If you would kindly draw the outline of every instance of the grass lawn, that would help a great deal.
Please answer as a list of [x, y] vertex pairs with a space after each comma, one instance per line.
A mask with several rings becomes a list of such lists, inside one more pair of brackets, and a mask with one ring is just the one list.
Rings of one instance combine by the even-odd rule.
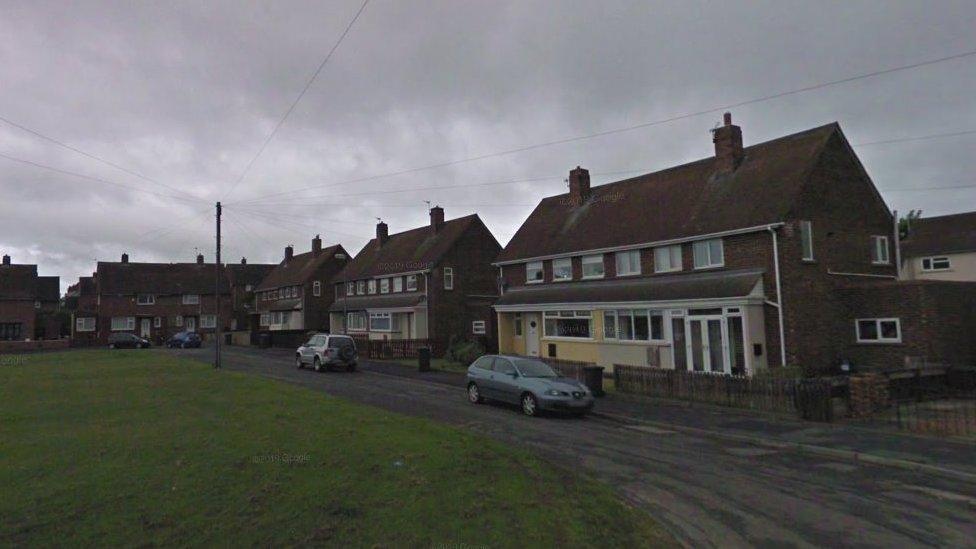
[[85, 351], [56, 354], [41, 354], [0, 362], [0, 545], [252, 545], [315, 544], [369, 546], [508, 546], [523, 545], [612, 546], [669, 545], [674, 542], [645, 514], [621, 503], [606, 485], [555, 468], [523, 452], [452, 427], [354, 404], [281, 382], [211, 369], [210, 365], [153, 351]]

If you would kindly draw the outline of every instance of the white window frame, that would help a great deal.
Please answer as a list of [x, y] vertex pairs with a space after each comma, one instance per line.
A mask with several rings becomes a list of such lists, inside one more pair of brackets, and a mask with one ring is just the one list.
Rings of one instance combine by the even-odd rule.
[[[658, 247], [654, 248], [654, 273], [660, 273], [676, 272], [682, 270], [682, 247], [679, 243], [675, 245]], [[667, 257], [667, 265], [662, 259]]]
[[[594, 325], [591, 311], [587, 310], [563, 310], [559, 311], [543, 311], [543, 335], [546, 339], [565, 340], [580, 340], [585, 341], [594, 339]], [[588, 331], [590, 335], [586, 337], [551, 335], [548, 332], [546, 319], [576, 319], [587, 319], [589, 322]]]
[[[543, 283], [545, 278], [544, 269], [544, 265], [542, 261], [526, 262], [526, 283], [529, 284]], [[530, 276], [530, 273], [537, 273], [540, 275], [537, 277]]]
[[[874, 344], [895, 344], [902, 343], [902, 332], [900, 324], [900, 318], [893, 317], [887, 318], [861, 318], [855, 319], [855, 334], [857, 343]], [[862, 322], [874, 322], [877, 335], [877, 339], [862, 339], [859, 327]], [[881, 322], [894, 322], [896, 326], [897, 336], [894, 338], [887, 338], [883, 337], [881, 327]]]
[[200, 302], [200, 294], [182, 294], [182, 305], [198, 305]]
[[377, 286], [376, 281], [375, 279], [371, 279], [367, 281], [367, 293], [371, 295], [376, 294], [377, 292]]
[[115, 332], [120, 331], [131, 331], [135, 330], [135, 316], [118, 316], [116, 317], [111, 317], [111, 331]]
[[418, 291], [418, 286], [417, 275], [408, 275], [406, 278], [406, 291]]
[[[595, 255], [582, 256], [581, 261], [581, 279], [585, 280], [588, 279], [601, 279], [605, 277], [605, 266], [603, 254]], [[599, 274], [587, 274], [587, 265], [599, 265]]]
[[521, 312], [515, 312], [513, 320], [513, 337], [519, 338], [523, 338], [523, 317]]
[[[625, 251], [615, 252], [615, 264], [616, 276], [620, 277], [625, 276], [635, 276], [641, 274], [641, 265], [640, 250], [629, 250]], [[636, 270], [634, 270], [634, 265], [631, 265], [636, 257]], [[620, 267], [623, 263], [627, 268], [626, 270]]]
[[355, 295], [356, 284], [353, 282], [347, 282], [346, 285], [346, 296], [351, 296]]
[[[552, 260], [551, 264], [552, 266], [552, 278], [553, 282], [565, 282], [573, 280], [573, 273], [572, 258], [558, 258]], [[564, 270], [568, 272], [568, 276], [557, 276], [558, 270]]]
[[321, 296], [321, 282], [316, 280], [317, 281], [313, 281], [312, 290], [313, 296], [317, 297]]
[[380, 293], [384, 294], [389, 293], [390, 289], [390, 284], [388, 278], [384, 278], [379, 280]]
[[356, 282], [356, 291], [357, 295], [365, 295], [366, 293], [366, 283], [364, 280], [360, 280]]
[[[369, 313], [369, 332], [392, 332], [392, 313]], [[374, 319], [386, 319], [389, 323], [387, 328], [374, 328], [373, 321], [374, 323]]]
[[486, 335], [486, 321], [482, 320], [472, 321], [472, 335]]
[[174, 319], [174, 325], [177, 327], [182, 327], [184, 323], [183, 316], [181, 315], [176, 315]]
[[[646, 309], [639, 308], [635, 309], [603, 310], [604, 326], [604, 339], [609, 341], [624, 342], [651, 343], [664, 343], [668, 341], [667, 327], [668, 321], [668, 317], [665, 311], [660, 309]], [[634, 318], [639, 316], [647, 318], [648, 335], [648, 339], [637, 339], [636, 332], [632, 338], [620, 338], [620, 317], [630, 317], [631, 332], [635, 332], [634, 327], [636, 324]], [[657, 339], [654, 338], [653, 329], [652, 316], [661, 316], [661, 337]], [[611, 337], [607, 335], [607, 319], [611, 317], [614, 328], [614, 333]], [[622, 312], [629, 313], [625, 315], [620, 314]]]
[[883, 235], [872, 235], [871, 238], [872, 249], [871, 262], [875, 265], [890, 265], [890, 254], [888, 237]]
[[[713, 239], [701, 240], [693, 242], [693, 257], [694, 267], [696, 270], [724, 267], [724, 242], [722, 238], [715, 238]], [[699, 250], [703, 250], [706, 261], [705, 263], [699, 263]], [[712, 245], [717, 243], [718, 247], [717, 259]]]
[[801, 220], [799, 223], [801, 246], [801, 259], [804, 261], [814, 261], [815, 257], [814, 253], [813, 236], [813, 231], [812, 222], [808, 220]]
[[137, 294], [136, 303], [141, 306], [154, 305], [156, 301], [155, 294]]
[[354, 331], [364, 332], [368, 330], [368, 319], [366, 313], [361, 311], [347, 313], [346, 321], [347, 323], [347, 330]]
[[259, 322], [260, 326], [269, 326], [270, 324], [270, 314], [268, 313], [261, 313]]
[[443, 272], [443, 284], [445, 290], [454, 290], [454, 271], [453, 267], [444, 267]]
[[403, 292], [403, 278], [398, 276], [393, 278], [393, 282], [392, 289], [393, 292]]
[[77, 317], [76, 319], [75, 332], [94, 332], [96, 328], [96, 317]]
[[153, 327], [156, 328], [161, 328], [162, 326], [162, 317], [156, 316], [153, 320]]
[[[920, 262], [922, 272], [938, 272], [951, 270], [951, 258], [947, 256], [932, 256], [921, 258]], [[943, 267], [937, 267], [935, 262], [944, 262], [945, 266]]]
[[200, 315], [200, 329], [212, 329], [216, 328], [216, 315], [210, 314]]

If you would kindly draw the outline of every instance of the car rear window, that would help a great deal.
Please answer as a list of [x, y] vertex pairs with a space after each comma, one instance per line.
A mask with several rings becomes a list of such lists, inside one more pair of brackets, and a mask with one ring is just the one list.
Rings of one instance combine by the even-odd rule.
[[354, 342], [351, 338], [343, 337], [329, 337], [328, 348], [340, 348], [348, 346], [354, 346]]

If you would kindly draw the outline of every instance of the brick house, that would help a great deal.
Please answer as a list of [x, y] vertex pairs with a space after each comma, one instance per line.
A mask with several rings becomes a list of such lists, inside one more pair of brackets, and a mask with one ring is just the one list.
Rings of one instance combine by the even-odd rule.
[[477, 214], [445, 221], [443, 207], [431, 207], [429, 225], [390, 235], [386, 223], [377, 223], [376, 235], [333, 281], [336, 299], [331, 308], [333, 327], [346, 333], [377, 339], [432, 339], [436, 351], [442, 351], [452, 338], [479, 340], [489, 348], [494, 348], [491, 305], [497, 297], [496, 273], [490, 263], [502, 248]]
[[261, 282], [278, 266], [274, 264], [256, 264], [248, 263], [245, 257], [237, 264], [225, 264], [226, 273], [231, 292], [231, 298], [233, 315], [230, 324], [230, 330], [254, 330], [258, 329], [259, 314], [256, 307], [256, 291]]
[[[80, 277], [78, 282], [68, 287], [65, 296], [65, 308], [70, 317], [70, 334], [73, 344], [81, 346], [92, 345], [96, 343], [98, 334], [95, 330], [88, 331], [84, 330], [88, 326], [94, 326], [98, 315], [97, 302], [97, 292], [95, 282], [95, 275]], [[90, 318], [90, 321], [84, 320], [80, 323], [76, 322], [78, 318]], [[78, 331], [79, 326], [84, 331]]]
[[58, 276], [39, 276], [36, 264], [13, 264], [9, 255], [3, 255], [0, 265], [0, 341], [16, 341], [46, 339], [56, 339], [60, 337], [60, 284]]
[[233, 315], [230, 288], [225, 276], [221, 278], [220, 301], [220, 319], [216, 315], [217, 296], [214, 263], [205, 263], [203, 255], [198, 255], [195, 263], [130, 263], [128, 254], [123, 253], [119, 262], [98, 262], [93, 278], [95, 307], [90, 304], [91, 296], [84, 280], [79, 281], [80, 303], [72, 321], [72, 335], [77, 343], [106, 344], [110, 334], [116, 332], [131, 332], [159, 343], [178, 332], [186, 330], [196, 331], [204, 338], [212, 337], [219, 321], [223, 330], [228, 329]]
[[348, 254], [341, 245], [334, 245], [323, 249], [321, 239], [318, 235], [312, 239], [311, 251], [294, 256], [293, 246], [286, 246], [282, 261], [269, 272], [256, 288], [256, 310], [258, 314], [258, 326], [259, 330], [279, 331], [290, 330], [329, 331], [329, 308], [333, 301], [333, 294], [330, 290], [330, 281], [348, 263]]
[[911, 280], [947, 280], [976, 282], [976, 211], [949, 215], [916, 219], [911, 221], [907, 237], [901, 242], [901, 277]]
[[[882, 367], [910, 354], [931, 352], [931, 332], [900, 318], [907, 306], [925, 307], [955, 290], [943, 287], [916, 292], [896, 283], [896, 221], [836, 122], [744, 148], [741, 130], [726, 113], [724, 124], [713, 131], [715, 156], [614, 183], [591, 187], [587, 170], [578, 167], [569, 173], [569, 193], [543, 199], [496, 260], [504, 291], [496, 305], [500, 351], [587, 361], [611, 367], [615, 363], [713, 372], [750, 374], [770, 366], [795, 365], [811, 372], [830, 371], [846, 360]], [[911, 305], [876, 307], [881, 294], [887, 304], [912, 294]]]

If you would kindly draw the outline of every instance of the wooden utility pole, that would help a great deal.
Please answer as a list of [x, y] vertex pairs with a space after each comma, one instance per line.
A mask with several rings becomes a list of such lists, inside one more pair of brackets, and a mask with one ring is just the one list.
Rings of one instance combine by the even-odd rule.
[[221, 368], [221, 342], [222, 336], [220, 310], [221, 284], [221, 217], [222, 209], [220, 201], [216, 202], [216, 252], [215, 275], [215, 309], [216, 313], [215, 336], [215, 353], [214, 368], [218, 369]]

